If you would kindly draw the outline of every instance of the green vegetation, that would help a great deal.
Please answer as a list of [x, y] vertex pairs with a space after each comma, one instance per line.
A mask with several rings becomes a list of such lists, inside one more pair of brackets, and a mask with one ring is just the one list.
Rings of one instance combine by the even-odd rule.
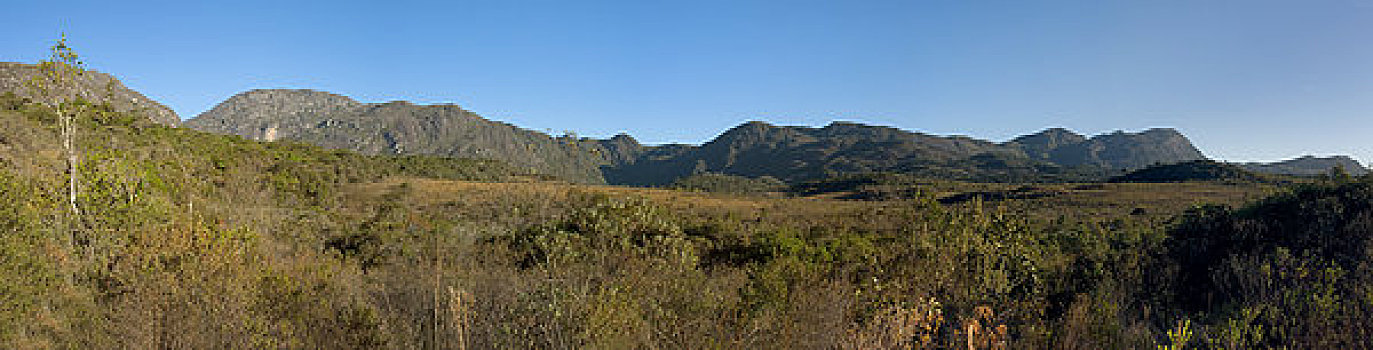
[[1265, 176], [1256, 174], [1238, 166], [1209, 160], [1197, 160], [1187, 162], [1152, 166], [1112, 178], [1109, 182], [1136, 182], [1140, 183], [1155, 182], [1215, 181], [1220, 182], [1234, 182], [1243, 183], [1270, 180], [1275, 180], [1279, 177], [1275, 175]]
[[787, 188], [786, 184], [780, 180], [769, 176], [763, 176], [755, 178], [722, 174], [706, 173], [686, 177], [676, 180], [668, 187], [681, 190], [720, 193], [747, 194], [761, 194], [781, 191]]
[[376, 155], [423, 155], [466, 158], [499, 159], [513, 165], [579, 183], [604, 183], [598, 167], [606, 163], [603, 157], [613, 153], [594, 142], [580, 142], [574, 137], [555, 138], [545, 134], [486, 119], [454, 105], [423, 106], [402, 102], [364, 104], [343, 96], [308, 90], [254, 90], [237, 95], [195, 118], [187, 121], [184, 126], [203, 131], [239, 135], [257, 140], [289, 140]]
[[1195, 314], [1213, 330], [1203, 338], [1217, 348], [1281, 347], [1294, 344], [1323, 348], [1359, 348], [1367, 345], [1366, 330], [1373, 326], [1373, 304], [1368, 297], [1373, 284], [1369, 269], [1373, 260], [1373, 252], [1368, 249], [1373, 240], [1373, 177], [1356, 182], [1346, 177], [1303, 186], [1291, 192], [1271, 197], [1239, 210], [1214, 206], [1197, 208], [1184, 215], [1165, 243], [1168, 258], [1164, 262], [1166, 274], [1158, 278], [1173, 280], [1171, 305], [1181, 313]]
[[[1336, 173], [1300, 185], [1247, 181], [1160, 183], [972, 183], [888, 173], [854, 175], [802, 183], [787, 189], [791, 196], [757, 195], [781, 189], [774, 180], [708, 174], [680, 181], [678, 190], [579, 185], [547, 181], [497, 161], [365, 155], [290, 142], [261, 142], [170, 127], [81, 98], [50, 106], [5, 93], [0, 99], [0, 242], [0, 348], [976, 348], [1362, 348], [1373, 325], [1373, 283], [1368, 270], [1373, 264], [1373, 178]], [[78, 150], [75, 200], [83, 215], [69, 215], [67, 150]], [[64, 119], [61, 110], [72, 114], [73, 147], [63, 147]]]
[[[644, 145], [624, 133], [605, 140], [581, 138], [570, 132], [558, 137], [487, 119], [454, 105], [416, 105], [404, 102], [360, 103], [344, 96], [309, 90], [254, 90], [238, 94], [184, 124], [189, 128], [210, 132], [239, 135], [257, 140], [291, 140], [370, 154], [418, 154], [498, 160], [577, 183], [646, 186], [673, 186], [676, 181], [699, 174], [776, 178], [790, 184], [871, 173], [896, 173], [934, 179], [1025, 184], [1044, 183], [1099, 182], [1128, 170], [1206, 159], [1183, 134], [1171, 129], [1151, 129], [1136, 133], [1114, 132], [1089, 138], [1058, 127], [1000, 143], [959, 136], [936, 136], [885, 127], [839, 121], [820, 128], [772, 125], [753, 121], [734, 127], [702, 145]], [[1238, 164], [1252, 172], [1282, 175], [1316, 175], [1341, 165], [1357, 176], [1368, 171], [1348, 157], [1306, 158], [1271, 164]], [[705, 179], [685, 180], [698, 183]]]
[[0, 118], [6, 126], [0, 136], [0, 248], [0, 306], [0, 340], [7, 348], [88, 347], [275, 347], [284, 346], [363, 347], [383, 340], [377, 312], [347, 280], [359, 274], [315, 244], [303, 245], [318, 231], [313, 224], [339, 202], [339, 184], [398, 176], [416, 176], [476, 180], [498, 180], [520, 175], [495, 162], [415, 157], [399, 158], [371, 157], [296, 144], [267, 144], [166, 127], [143, 117], [112, 111], [108, 106], [77, 100], [62, 104], [63, 110], [81, 113], [72, 120], [78, 135], [74, 149], [81, 151], [76, 200], [83, 212], [81, 216], [69, 216], [65, 152], [61, 142], [62, 122], [56, 109], [7, 94], [0, 96]]
[[[636, 160], [602, 168], [608, 182], [618, 184], [659, 186], [669, 184], [675, 179], [702, 173], [712, 173], [751, 177], [769, 176], [791, 183], [821, 180], [829, 178], [872, 173], [901, 173], [920, 177], [983, 182], [1075, 182], [1100, 180], [1116, 170], [1098, 154], [1073, 154], [1057, 161], [1047, 158], [1033, 158], [1026, 154], [1035, 147], [1018, 142], [1000, 144], [959, 136], [934, 136], [891, 128], [844, 122], [836, 122], [821, 128], [776, 126], [761, 122], [749, 122], [733, 128], [701, 146], [668, 145], [642, 148]], [[1129, 160], [1111, 160], [1123, 162], [1191, 160], [1200, 155], [1183, 136], [1174, 133], [1164, 136], [1174, 138], [1174, 144], [1165, 151], [1130, 146], [1144, 136], [1131, 134], [1105, 135], [1101, 137], [1116, 140], [1095, 148], [1113, 149], [1121, 147], [1128, 149], [1110, 152], [1114, 156], [1131, 156]], [[1079, 141], [1088, 145], [1101, 141], [1094, 138]]]
[[80, 216], [80, 211], [76, 201], [77, 194], [78, 160], [76, 150], [73, 145], [76, 118], [82, 115], [84, 104], [73, 103], [76, 99], [70, 91], [75, 90], [76, 80], [85, 70], [79, 57], [67, 43], [65, 34], [52, 46], [50, 59], [40, 62], [38, 66], [39, 74], [28, 82], [29, 87], [46, 100], [52, 101], [48, 106], [54, 109], [61, 123], [63, 145], [67, 158], [68, 188], [68, 202], [73, 216]]

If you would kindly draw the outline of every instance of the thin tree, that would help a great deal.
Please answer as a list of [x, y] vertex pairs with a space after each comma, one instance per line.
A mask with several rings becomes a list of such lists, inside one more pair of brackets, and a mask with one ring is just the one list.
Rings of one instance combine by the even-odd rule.
[[78, 79], [85, 73], [84, 65], [77, 54], [67, 43], [67, 38], [64, 32], [59, 40], [51, 47], [51, 55], [48, 59], [40, 61], [38, 65], [38, 74], [28, 81], [28, 85], [41, 100], [53, 108], [59, 117], [62, 133], [62, 141], [66, 154], [68, 169], [68, 202], [73, 218], [79, 218], [81, 211], [77, 202], [77, 167], [78, 161], [74, 141], [76, 130], [76, 118], [81, 109], [76, 102], [79, 97]]

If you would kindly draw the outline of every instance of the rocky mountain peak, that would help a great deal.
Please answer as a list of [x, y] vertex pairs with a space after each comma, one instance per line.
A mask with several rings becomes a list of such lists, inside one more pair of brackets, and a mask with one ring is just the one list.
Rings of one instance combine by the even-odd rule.
[[732, 153], [738, 150], [761, 148], [766, 149], [771, 149], [796, 145], [814, 141], [814, 137], [806, 133], [814, 129], [801, 127], [779, 126], [759, 121], [750, 121], [730, 129], [700, 147], [707, 152], [718, 153], [722, 152]]
[[619, 133], [605, 141], [608, 143], [614, 144], [622, 146], [635, 146], [633, 147], [641, 146], [640, 142], [632, 136], [625, 133]]
[[293, 135], [304, 129], [318, 126], [315, 124], [331, 122], [327, 116], [350, 112], [362, 108], [363, 104], [345, 96], [320, 91], [301, 89], [257, 89], [235, 95], [196, 117], [185, 122], [188, 127], [206, 131], [240, 135], [251, 139], [264, 140], [272, 140]]
[[[251, 110], [256, 113], [277, 115], [316, 112], [323, 110], [355, 108], [363, 106], [362, 104], [348, 97], [321, 91], [302, 89], [257, 89], [234, 95], [214, 108], [233, 108], [239, 110]], [[212, 109], [209, 113], [213, 114], [216, 110]]]
[[1005, 144], [1007, 145], [1021, 148], [1029, 157], [1037, 159], [1048, 159], [1050, 151], [1064, 146], [1084, 142], [1088, 138], [1064, 128], [1056, 128], [1047, 129], [1033, 134], [1018, 137]]
[[1115, 169], [1137, 169], [1156, 164], [1164, 164], [1207, 159], [1180, 131], [1169, 128], [1153, 128], [1137, 133], [1119, 131], [1090, 138], [1084, 141], [1055, 148], [1049, 152], [1049, 159], [1056, 163], [1069, 166], [1084, 165], [1092, 165]]

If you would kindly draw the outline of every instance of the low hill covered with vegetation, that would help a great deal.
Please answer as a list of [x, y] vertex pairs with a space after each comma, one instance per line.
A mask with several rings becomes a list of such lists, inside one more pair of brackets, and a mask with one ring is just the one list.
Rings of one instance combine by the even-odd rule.
[[1110, 179], [1109, 182], [1174, 182], [1197, 181], [1237, 182], [1246, 182], [1265, 181], [1267, 177], [1256, 174], [1238, 166], [1209, 160], [1194, 161], [1172, 164], [1155, 165], [1119, 176]]
[[179, 116], [169, 108], [127, 87], [112, 75], [88, 70], [73, 78], [70, 84], [63, 86], [53, 86], [47, 88], [61, 91], [51, 91], [47, 94], [40, 93], [32, 83], [40, 73], [38, 65], [7, 62], [0, 62], [0, 93], [7, 92], [26, 98], [52, 102], [51, 95], [68, 95], [78, 97], [88, 101], [102, 101], [108, 103], [113, 110], [136, 113], [148, 116], [152, 121], [166, 125], [178, 126], [181, 121]]
[[1244, 163], [1239, 165], [1251, 171], [1285, 175], [1308, 176], [1325, 174], [1336, 168], [1342, 168], [1343, 171], [1353, 175], [1361, 175], [1369, 173], [1369, 170], [1357, 161], [1347, 156], [1318, 157], [1310, 156], [1305, 156], [1297, 158], [1273, 163]]
[[669, 187], [674, 189], [718, 193], [749, 194], [762, 194], [781, 191], [786, 189], [787, 185], [780, 180], [766, 176], [754, 178], [730, 175], [706, 173], [685, 177], [673, 182]]

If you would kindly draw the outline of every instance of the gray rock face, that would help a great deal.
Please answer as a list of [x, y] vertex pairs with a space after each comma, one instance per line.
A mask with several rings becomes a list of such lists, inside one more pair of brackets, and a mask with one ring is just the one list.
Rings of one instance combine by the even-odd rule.
[[1294, 159], [1270, 163], [1244, 163], [1239, 165], [1248, 170], [1258, 172], [1285, 175], [1294, 175], [1305, 176], [1325, 174], [1337, 167], [1343, 167], [1346, 172], [1352, 175], [1363, 175], [1369, 173], [1368, 169], [1355, 160], [1347, 156], [1318, 157], [1310, 156], [1304, 156]]
[[1064, 166], [1075, 166], [1088, 165], [1120, 170], [1136, 169], [1156, 164], [1170, 164], [1205, 159], [1204, 155], [1193, 146], [1185, 136], [1173, 129], [1152, 129], [1137, 133], [1116, 132], [1088, 138], [1062, 128], [1052, 128], [1038, 133], [1015, 138], [1004, 145], [1019, 148], [1030, 158], [1046, 160]]
[[1095, 136], [1079, 142], [1062, 144], [1047, 149], [1048, 160], [1059, 165], [1070, 166], [1088, 165], [1120, 170], [1137, 169], [1157, 164], [1167, 164], [1206, 159], [1204, 155], [1183, 135], [1174, 129], [1156, 128], [1137, 133], [1118, 132]]
[[597, 141], [598, 145], [602, 151], [601, 156], [607, 160], [611, 165], [620, 165], [631, 164], [637, 161], [648, 149], [631, 136], [624, 134], [619, 134], [609, 139]]
[[273, 141], [284, 137], [298, 134], [312, 128], [329, 125], [336, 122], [334, 118], [355, 114], [363, 109], [364, 105], [347, 97], [313, 90], [253, 90], [234, 96], [195, 118], [186, 121], [185, 125], [198, 130], [226, 134], [234, 134], [256, 140]]
[[1007, 143], [1008, 146], [1020, 148], [1027, 156], [1037, 159], [1046, 160], [1050, 159], [1050, 152], [1060, 147], [1080, 143], [1086, 141], [1086, 137], [1062, 128], [1051, 128], [1037, 133], [1018, 137]]
[[[151, 120], [166, 125], [175, 126], [180, 123], [180, 117], [169, 108], [123, 85], [119, 80], [108, 74], [88, 70], [78, 77], [74, 86], [58, 92], [64, 95], [75, 96], [92, 102], [107, 102], [118, 111], [141, 113], [148, 116]], [[39, 73], [36, 65], [6, 62], [0, 62], [0, 92], [9, 92], [36, 100], [48, 102], [26, 87], [26, 83]]]

